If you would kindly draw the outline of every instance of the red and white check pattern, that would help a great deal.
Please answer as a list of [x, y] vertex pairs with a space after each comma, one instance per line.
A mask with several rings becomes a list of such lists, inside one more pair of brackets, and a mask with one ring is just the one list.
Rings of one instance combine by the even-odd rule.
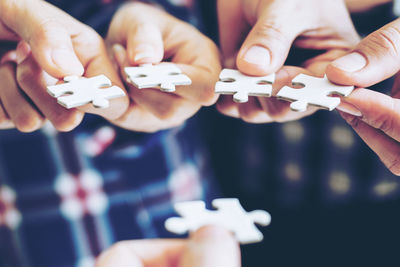
[[10, 188], [7, 186], [4, 186], [0, 187], [0, 227], [4, 226], [10, 228], [10, 229], [14, 229], [18, 227], [21, 221], [21, 215], [20, 213], [15, 206], [16, 196], [15, 192]]
[[108, 207], [108, 200], [106, 195], [103, 190], [103, 182], [101, 177], [95, 172], [90, 170], [86, 170], [79, 175], [75, 176], [68, 174], [63, 174], [56, 180], [55, 187], [56, 190], [62, 199], [61, 206], [61, 212], [67, 219], [72, 220], [80, 219], [85, 215], [99, 215], [105, 212]]

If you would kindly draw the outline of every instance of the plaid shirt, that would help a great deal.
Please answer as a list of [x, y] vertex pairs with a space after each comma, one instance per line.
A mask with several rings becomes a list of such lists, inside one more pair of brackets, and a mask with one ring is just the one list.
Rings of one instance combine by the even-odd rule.
[[[87, 116], [83, 124], [71, 133], [58, 133], [48, 124], [43, 130], [30, 134], [24, 134], [14, 130], [0, 131], [0, 267], [64, 267], [71, 266], [86, 267], [93, 266], [95, 256], [119, 240], [168, 236], [163, 226], [165, 219], [173, 215], [172, 203], [181, 200], [206, 199], [212, 195], [211, 176], [196, 124], [195, 118], [182, 127], [153, 134], [144, 134], [127, 131], [114, 127], [99, 117]], [[66, 1], [54, 0], [53, 2], [73, 15], [104, 33], [113, 13], [123, 1]], [[182, 4], [189, 5], [189, 1], [183, 1], [181, 6], [175, 6], [166, 1], [160, 1], [170, 12], [195, 23], [194, 11]]]

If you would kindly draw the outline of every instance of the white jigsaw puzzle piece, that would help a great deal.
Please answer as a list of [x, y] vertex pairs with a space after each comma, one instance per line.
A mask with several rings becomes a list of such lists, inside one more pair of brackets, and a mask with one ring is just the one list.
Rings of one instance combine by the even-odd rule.
[[61, 84], [47, 87], [47, 90], [50, 95], [56, 98], [59, 104], [69, 109], [92, 103], [94, 107], [101, 108], [105, 108], [109, 107], [109, 100], [115, 98], [125, 96], [125, 92], [117, 86], [112, 86], [112, 82], [104, 75], [101, 75], [90, 78], [75, 76], [68, 76], [64, 78], [64, 84]]
[[344, 96], [349, 96], [354, 89], [354, 86], [344, 86], [336, 85], [330, 82], [326, 76], [323, 78], [314, 77], [303, 74], [300, 74], [293, 79], [291, 83], [295, 84], [297, 83], [305, 86], [300, 89], [295, 89], [288, 86], [282, 88], [277, 95], [279, 98], [291, 101], [293, 101], [290, 106], [293, 111], [303, 112], [307, 110], [308, 105], [312, 105], [327, 109], [331, 111], [337, 107], [340, 103], [340, 98], [329, 96], [332, 94], [338, 94]]
[[187, 232], [193, 232], [202, 227], [208, 225], [218, 225], [232, 231], [238, 241], [242, 244], [256, 243], [262, 241], [263, 237], [262, 233], [256, 228], [255, 223], [265, 227], [271, 223], [271, 215], [267, 212], [262, 210], [258, 210], [250, 212], [246, 212], [241, 205], [238, 199], [233, 198], [231, 199], [215, 199], [212, 203], [213, 207], [217, 209], [216, 211], [207, 210], [204, 201], [193, 201], [178, 203], [174, 205], [175, 210], [182, 218], [176, 217], [170, 218], [165, 222], [165, 226], [168, 231], [178, 234], [183, 234]]
[[182, 73], [181, 69], [174, 64], [170, 63], [161, 63], [163, 64], [155, 65], [147, 64], [136, 67], [126, 67], [124, 70], [127, 77], [127, 81], [135, 85], [138, 89], [151, 88], [160, 88], [161, 91], [168, 92], [173, 92], [176, 90], [176, 86], [183, 85], [191, 85], [192, 81], [189, 77]]
[[225, 69], [219, 74], [220, 81], [217, 82], [215, 89], [215, 93], [224, 94], [233, 94], [234, 101], [240, 103], [244, 103], [248, 101], [248, 96], [255, 96], [270, 97], [272, 93], [272, 85], [275, 80], [275, 74], [270, 74], [272, 75], [258, 77], [254, 76], [249, 76], [241, 73], [240, 71], [231, 69]]

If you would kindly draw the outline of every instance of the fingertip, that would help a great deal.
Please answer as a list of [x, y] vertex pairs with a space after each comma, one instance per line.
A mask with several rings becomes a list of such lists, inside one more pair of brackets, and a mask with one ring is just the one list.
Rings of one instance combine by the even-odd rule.
[[40, 33], [42, 33], [33, 36], [29, 43], [33, 56], [44, 71], [57, 78], [61, 78], [72, 75], [82, 76], [84, 74], [85, 70], [76, 53], [70, 36], [67, 30], [63, 26], [55, 24], [46, 24], [41, 26]]
[[135, 26], [129, 34], [127, 42], [127, 46], [128, 56], [130, 63], [135, 65], [144, 64], [153, 64], [161, 62], [163, 58], [164, 54], [163, 37], [160, 29], [158, 25], [153, 24], [149, 23], [143, 23]]
[[153, 45], [143, 43], [136, 46], [132, 49], [128, 49], [128, 55], [130, 63], [134, 65], [147, 64], [153, 64], [158, 63], [162, 61], [162, 56], [159, 55], [162, 53], [157, 52], [157, 48]]
[[232, 267], [240, 266], [240, 250], [238, 242], [235, 239], [231, 232], [218, 226], [206, 226], [201, 228], [191, 235], [187, 248], [187, 249], [182, 257], [179, 267], [211, 267], [218, 266], [223, 267], [227, 266]]
[[354, 75], [343, 70], [337, 67], [332, 63], [326, 67], [326, 71], [325, 72], [328, 79], [332, 82], [336, 84], [343, 85], [355, 85], [359, 86], [356, 81]]
[[114, 44], [112, 47], [114, 57], [116, 61], [119, 66], [124, 66], [126, 61], [126, 54], [127, 54], [125, 49], [122, 45], [118, 44]]
[[254, 45], [249, 48], [242, 48], [237, 57], [236, 64], [239, 70], [245, 74], [258, 76], [270, 74], [270, 73], [274, 72], [274, 67], [271, 63], [271, 55], [270, 50], [266, 48], [258, 45]]
[[134, 254], [128, 246], [126, 242], [121, 242], [114, 245], [106, 251], [101, 254], [96, 260], [95, 267], [112, 267], [116, 266], [121, 267], [136, 267], [143, 266], [143, 264], [139, 258]]
[[190, 239], [195, 242], [199, 242], [216, 240], [220, 241], [222, 240], [235, 241], [234, 237], [232, 233], [226, 229], [222, 227], [214, 225], [209, 225], [211, 226], [206, 226], [202, 227], [191, 235]]
[[84, 73], [84, 68], [82, 64], [79, 60], [72, 48], [66, 47], [61, 47], [59, 48], [53, 49], [51, 52], [51, 57], [52, 61], [56, 68], [57, 68], [62, 72], [63, 76], [75, 75], [82, 76]]

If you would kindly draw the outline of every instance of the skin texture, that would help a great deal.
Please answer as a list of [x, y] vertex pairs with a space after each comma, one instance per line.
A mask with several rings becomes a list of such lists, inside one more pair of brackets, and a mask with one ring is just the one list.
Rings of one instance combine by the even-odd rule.
[[[136, 66], [140, 64], [149, 63], [157, 64], [164, 60], [170, 59], [173, 63], [177, 64], [182, 71], [192, 79], [192, 86], [178, 86], [176, 92], [172, 93], [162, 92], [158, 89], [150, 89], [140, 90], [127, 83], [132, 103], [136, 108], [125, 114], [125, 117], [135, 116], [135, 112], [140, 114], [141, 120], [134, 124], [136, 128], [140, 127], [146, 131], [154, 131], [179, 125], [194, 114], [203, 106], [213, 105], [218, 98], [214, 93], [214, 86], [218, 79], [218, 75], [221, 69], [218, 50], [214, 43], [192, 26], [175, 18], [163, 11], [152, 6], [140, 3], [132, 3], [124, 6], [115, 16], [111, 24], [107, 39], [108, 44], [114, 54], [115, 60], [122, 75], [126, 79], [123, 68], [127, 66]], [[122, 123], [125, 128], [131, 127]]]
[[[351, 21], [347, 10], [344, 1], [295, 0], [218, 0], [218, 6], [220, 38], [225, 67], [232, 68], [236, 67], [241, 71], [249, 75], [266, 75], [277, 71], [278, 81], [274, 86], [274, 95], [284, 85], [289, 85], [291, 79], [299, 73], [311, 74], [317, 76], [323, 76], [325, 69], [329, 62], [342, 55], [353, 47], [359, 40]], [[217, 104], [217, 109], [225, 115], [241, 118], [247, 122], [262, 123], [277, 121], [282, 122], [301, 118], [315, 112], [316, 109], [311, 109], [305, 113], [295, 113], [290, 111], [289, 104], [273, 98], [259, 98], [253, 97], [248, 103], [238, 104], [233, 102], [232, 97], [222, 96]], [[287, 58], [289, 51], [293, 48], [321, 51], [320, 55], [308, 59], [304, 64], [302, 69], [284, 68], [280, 70]]]
[[[390, 171], [396, 175], [400, 175], [400, 138], [399, 134], [400, 128], [400, 100], [398, 99], [400, 95], [400, 86], [398, 73], [400, 68], [400, 45], [400, 20], [398, 19], [386, 25], [380, 29], [372, 33], [360, 42], [353, 51], [344, 57], [338, 59], [330, 64], [327, 69], [328, 78], [334, 82], [345, 85], [349, 84], [358, 86], [361, 89], [356, 90], [352, 95], [344, 100], [350, 108], [352, 112], [349, 114], [342, 113], [343, 117], [380, 158]], [[380, 82], [394, 75], [396, 75], [396, 79], [390, 96], [363, 88]]]
[[104, 74], [116, 85], [124, 88], [119, 76], [115, 70], [109, 57], [103, 40], [94, 30], [74, 19], [65, 13], [44, 1], [36, 0], [29, 0], [9, 1], [5, 0], [0, 2], [1, 25], [0, 30], [0, 40], [20, 40], [13, 57], [7, 56], [3, 58], [0, 73], [3, 82], [0, 86], [0, 128], [8, 128], [14, 126], [19, 130], [25, 132], [29, 132], [39, 129], [47, 119], [60, 131], [69, 131], [79, 125], [85, 113], [97, 114], [111, 121], [121, 117], [126, 111], [130, 101], [127, 96], [112, 101], [110, 107], [106, 109], [96, 109], [88, 105], [81, 108], [68, 110], [61, 107], [46, 91], [46, 86], [57, 83], [58, 79], [68, 75], [83, 75], [89, 77]]
[[[137, 131], [152, 132], [180, 125], [199, 110], [201, 106], [213, 104], [216, 100], [213, 90], [220, 68], [218, 50], [212, 42], [190, 25], [180, 21], [152, 6], [141, 4], [127, 4], [118, 11], [111, 24], [108, 41], [108, 49], [102, 38], [92, 29], [77, 21], [67, 14], [44, 1], [38, 0], [6, 0], [0, 2], [0, 40], [20, 41], [13, 57], [5, 56], [0, 67], [0, 75], [4, 81], [0, 86], [0, 128], [16, 127], [19, 131], [28, 132], [38, 130], [47, 119], [60, 131], [69, 131], [80, 125], [85, 113], [93, 113], [108, 119], [111, 123], [130, 130]], [[109, 109], [96, 109], [89, 105], [75, 109], [67, 110], [57, 104], [55, 99], [47, 94], [46, 87], [54, 84], [66, 75], [83, 75], [89, 77], [103, 74], [110, 78], [114, 85], [125, 88], [119, 72], [124, 66], [140, 63], [159, 63], [164, 58], [173, 60], [193, 81], [193, 86], [178, 88], [176, 94], [166, 94], [154, 89], [140, 91], [127, 84], [127, 96], [112, 100]], [[150, 51], [152, 58], [142, 56], [149, 53], [149, 46], [154, 50]], [[155, 19], [147, 24], [149, 16]]]
[[121, 267], [213, 267], [217, 266], [222, 267], [241, 267], [239, 245], [232, 235], [225, 230], [214, 226], [206, 226], [193, 233], [188, 240], [169, 239], [163, 240], [147, 240], [125, 241], [118, 243], [100, 255], [96, 263], [96, 267], [112, 267], [116, 266]]

